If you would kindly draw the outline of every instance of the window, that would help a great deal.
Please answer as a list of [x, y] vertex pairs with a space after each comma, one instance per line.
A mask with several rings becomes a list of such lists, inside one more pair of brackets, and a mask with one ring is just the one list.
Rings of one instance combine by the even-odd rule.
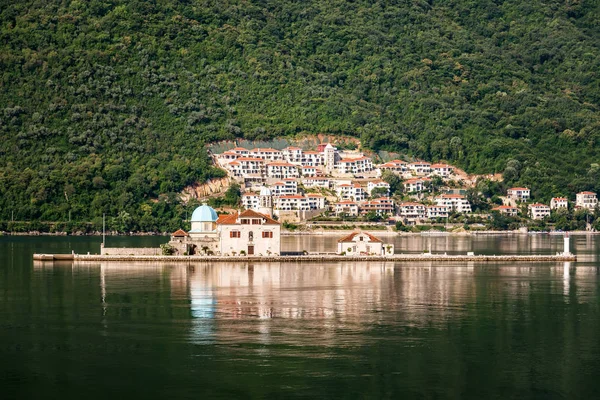
[[363, 241], [363, 236], [360, 236], [359, 239], [361, 241]]
[[251, 230], [248, 235], [248, 239], [251, 243], [253, 241], [254, 235], [253, 237], [253, 233]]
[[241, 219], [241, 224], [250, 224], [250, 220], [248, 219]]
[[241, 236], [241, 235], [240, 231], [230, 231], [230, 238], [240, 238]]
[[252, 219], [252, 225], [260, 225], [260, 219]]
[[265, 238], [272, 238], [273, 236], [273, 232], [269, 231], [266, 231], [262, 232], [262, 237]]

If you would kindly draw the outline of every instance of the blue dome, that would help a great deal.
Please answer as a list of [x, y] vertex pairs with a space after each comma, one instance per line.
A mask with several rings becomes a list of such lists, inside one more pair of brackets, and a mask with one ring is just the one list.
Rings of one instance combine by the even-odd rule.
[[217, 222], [218, 216], [215, 210], [209, 206], [204, 204], [195, 209], [193, 213], [191, 218], [191, 222]]

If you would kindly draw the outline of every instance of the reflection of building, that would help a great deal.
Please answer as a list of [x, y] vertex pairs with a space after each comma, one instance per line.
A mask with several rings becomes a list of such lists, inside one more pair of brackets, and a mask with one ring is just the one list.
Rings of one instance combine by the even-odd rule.
[[338, 241], [338, 253], [340, 254], [344, 253], [347, 255], [394, 255], [394, 248], [393, 244], [385, 244], [378, 238], [367, 232], [354, 232]]
[[[193, 212], [191, 222], [192, 228], [187, 234], [183, 231], [179, 230], [173, 234], [169, 243], [179, 255], [187, 254], [191, 255], [196, 254], [216, 255], [237, 254], [261, 255], [280, 254], [280, 224], [269, 216], [252, 210], [247, 210], [239, 214], [223, 215], [219, 217], [214, 209], [204, 204]], [[260, 195], [259, 200], [259, 209], [268, 212], [273, 205], [267, 202], [271, 197]]]

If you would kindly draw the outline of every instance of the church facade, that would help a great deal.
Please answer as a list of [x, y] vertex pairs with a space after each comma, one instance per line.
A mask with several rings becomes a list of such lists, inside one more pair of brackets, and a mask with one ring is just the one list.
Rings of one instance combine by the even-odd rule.
[[280, 224], [268, 215], [251, 210], [247, 210], [239, 213], [218, 216], [215, 210], [205, 204], [193, 211], [191, 222], [191, 229], [188, 233], [180, 229], [172, 235], [169, 244], [174, 250], [176, 255], [260, 255], [264, 256], [273, 255], [279, 255], [281, 251], [281, 229]]

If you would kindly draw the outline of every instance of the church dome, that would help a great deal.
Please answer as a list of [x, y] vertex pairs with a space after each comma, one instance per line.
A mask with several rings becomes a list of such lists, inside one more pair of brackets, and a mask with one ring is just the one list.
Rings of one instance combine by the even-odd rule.
[[217, 222], [218, 216], [215, 210], [209, 206], [204, 204], [195, 209], [193, 213], [191, 218], [191, 222]]

